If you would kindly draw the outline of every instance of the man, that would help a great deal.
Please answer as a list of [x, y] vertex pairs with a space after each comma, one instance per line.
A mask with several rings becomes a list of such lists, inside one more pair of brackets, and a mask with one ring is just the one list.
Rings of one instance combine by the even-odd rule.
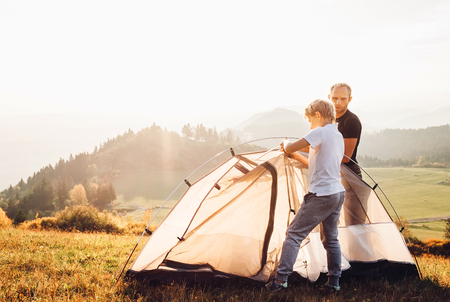
[[345, 83], [337, 83], [330, 88], [330, 93], [328, 97], [335, 105], [336, 116], [338, 125], [338, 129], [344, 139], [345, 149], [344, 153], [345, 155], [342, 162], [360, 177], [362, 177], [360, 167], [356, 164], [357, 162], [356, 157], [362, 129], [361, 123], [358, 117], [348, 109], [348, 105], [352, 99], [351, 90], [350, 86]]

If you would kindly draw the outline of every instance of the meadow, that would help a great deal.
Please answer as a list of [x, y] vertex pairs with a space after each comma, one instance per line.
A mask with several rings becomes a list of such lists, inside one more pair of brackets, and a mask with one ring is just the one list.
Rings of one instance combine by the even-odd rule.
[[[380, 186], [391, 202], [400, 217], [407, 220], [413, 235], [422, 240], [433, 238], [443, 239], [445, 224], [444, 218], [450, 218], [450, 185], [445, 183], [450, 179], [450, 169], [434, 168], [368, 168], [366, 170]], [[385, 206], [393, 217], [394, 216], [388, 205]], [[380, 198], [386, 205], [381, 195]]]
[[[418, 258], [423, 279], [406, 279], [398, 281], [377, 280], [360, 278], [345, 278], [341, 280], [341, 291], [338, 295], [325, 293], [320, 290], [321, 279], [315, 283], [300, 281], [293, 284], [285, 292], [275, 293], [267, 292], [261, 283], [249, 283], [238, 280], [226, 280], [219, 283], [211, 284], [177, 282], [153, 284], [121, 279], [116, 284], [116, 280], [139, 237], [135, 235], [115, 235], [100, 233], [89, 233], [46, 231], [32, 231], [9, 227], [0, 230], [0, 301], [446, 301], [450, 300], [450, 259], [431, 255], [425, 255]], [[146, 238], [140, 242], [141, 246]]]

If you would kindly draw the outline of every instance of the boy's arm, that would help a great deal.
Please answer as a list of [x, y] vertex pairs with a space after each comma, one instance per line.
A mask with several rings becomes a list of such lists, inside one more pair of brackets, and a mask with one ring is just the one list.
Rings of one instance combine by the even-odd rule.
[[309, 167], [308, 163], [308, 159], [304, 156], [296, 152], [292, 153], [287, 153], [287, 154], [289, 157], [299, 161], [307, 167]]
[[310, 144], [306, 139], [302, 138], [294, 142], [289, 142], [291, 141], [286, 140], [280, 144], [283, 150], [287, 153], [292, 153], [307, 148], [311, 145]]
[[287, 140], [280, 143], [281, 148], [288, 154], [288, 156], [299, 161], [308, 167], [308, 159], [295, 151], [302, 150], [302, 151], [306, 148], [310, 149], [309, 148], [310, 145], [308, 141], [303, 138], [293, 142], [291, 142]]

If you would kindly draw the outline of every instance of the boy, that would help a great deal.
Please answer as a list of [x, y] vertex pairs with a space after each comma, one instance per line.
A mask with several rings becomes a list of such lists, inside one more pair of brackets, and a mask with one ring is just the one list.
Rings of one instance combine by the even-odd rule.
[[[327, 100], [314, 100], [305, 110], [305, 116], [310, 121], [312, 131], [302, 138], [294, 142], [285, 141], [280, 144], [282, 149], [291, 157], [309, 165], [309, 191], [304, 197], [304, 202], [288, 228], [275, 278], [266, 286], [271, 290], [275, 291], [287, 287], [287, 281], [297, 257], [301, 243], [312, 230], [320, 223], [320, 228], [322, 242], [327, 253], [328, 272], [328, 281], [325, 288], [335, 291], [340, 291], [339, 278], [341, 274], [341, 253], [338, 238], [338, 231], [337, 227], [341, 209], [345, 198], [345, 190], [341, 183], [340, 172], [340, 166], [344, 152], [344, 144], [342, 134], [337, 130], [335, 109], [333, 103]], [[295, 151], [310, 147], [308, 160]]]

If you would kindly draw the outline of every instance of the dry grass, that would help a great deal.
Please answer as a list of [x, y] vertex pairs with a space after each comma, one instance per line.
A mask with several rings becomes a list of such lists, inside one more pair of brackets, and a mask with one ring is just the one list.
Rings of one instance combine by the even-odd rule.
[[81, 301], [90, 300], [110, 300], [120, 296], [112, 286], [114, 282], [114, 277], [118, 270], [122, 266], [137, 240], [137, 236], [120, 236], [105, 234], [90, 234], [49, 231], [29, 231], [9, 228], [2, 230], [0, 234], [0, 244], [2, 248], [0, 254], [0, 300], [57, 301], [77, 300]]
[[74, 233], [51, 231], [34, 231], [10, 228], [0, 229], [0, 301], [450, 301], [450, 259], [441, 257], [427, 256], [419, 256], [419, 262], [424, 276], [424, 280], [412, 279], [390, 282], [384, 280], [358, 279], [354, 278], [342, 280], [342, 291], [337, 295], [327, 295], [319, 290], [320, 282], [312, 283], [301, 281], [291, 286], [283, 293], [268, 293], [262, 285], [234, 280], [229, 280], [211, 285], [178, 282], [163, 284], [148, 284], [135, 281], [121, 281], [114, 286], [115, 281], [138, 238], [136, 235], [125, 235]]
[[2, 208], [0, 208], [0, 229], [3, 228], [10, 226], [12, 223], [11, 219], [8, 218]]

